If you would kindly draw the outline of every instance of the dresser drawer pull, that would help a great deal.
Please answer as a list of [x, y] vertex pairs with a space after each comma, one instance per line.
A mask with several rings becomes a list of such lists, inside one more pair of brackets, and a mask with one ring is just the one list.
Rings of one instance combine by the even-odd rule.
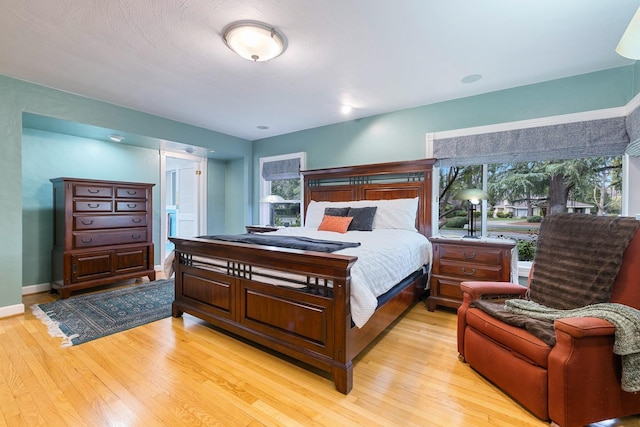
[[472, 269], [469, 271], [464, 267], [461, 268], [462, 272], [467, 275], [474, 275], [476, 273], [476, 269]]
[[134, 235], [130, 236], [133, 238], [131, 239], [137, 240], [141, 238], [141, 236], [139, 233], [138, 235]]
[[137, 191], [133, 190], [127, 190], [127, 194], [130, 195], [136, 195], [137, 193]]
[[81, 241], [86, 244], [89, 243], [93, 242], [92, 241], [92, 238], [84, 239], [86, 238], [81, 238]]
[[476, 257], [476, 253], [474, 252], [471, 253], [463, 252], [463, 257], [467, 259], [474, 259]]
[[90, 208], [99, 208], [100, 206], [100, 204], [99, 203], [95, 204], [89, 203], [86, 205]]
[[98, 189], [88, 189], [87, 191], [90, 193], [95, 194], [99, 193], [100, 190]]
[[81, 220], [81, 223], [84, 225], [90, 225], [94, 223], [94, 221], [92, 220]]
[[127, 204], [127, 207], [132, 209], [137, 207], [137, 204]]
[[139, 218], [135, 218], [131, 220], [133, 221], [131, 222], [136, 223], [140, 223], [143, 221]]

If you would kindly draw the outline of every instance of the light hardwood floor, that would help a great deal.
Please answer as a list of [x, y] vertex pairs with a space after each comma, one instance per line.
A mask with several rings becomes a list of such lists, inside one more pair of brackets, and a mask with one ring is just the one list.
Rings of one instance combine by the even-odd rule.
[[[61, 339], [50, 337], [44, 325], [31, 314], [30, 305], [51, 301], [55, 296], [46, 293], [24, 296], [25, 314], [0, 320], [0, 425], [17, 426], [394, 426], [544, 426], [548, 424], [537, 419], [457, 359], [455, 335], [456, 316], [452, 311], [429, 312], [419, 302], [355, 361], [353, 392], [345, 396], [336, 391], [330, 379], [280, 356], [229, 336], [188, 315], [177, 319], [171, 317], [127, 331], [69, 348], [60, 348]], [[602, 426], [640, 426], [640, 418], [631, 418], [596, 424]]]

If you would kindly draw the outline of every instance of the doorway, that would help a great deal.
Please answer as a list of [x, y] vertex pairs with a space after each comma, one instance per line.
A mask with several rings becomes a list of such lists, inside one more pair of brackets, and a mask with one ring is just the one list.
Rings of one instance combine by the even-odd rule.
[[161, 243], [160, 248], [162, 261], [175, 247], [168, 237], [183, 237], [187, 238], [206, 234], [206, 169], [207, 159], [199, 157], [174, 153], [163, 152], [161, 164], [161, 222]]

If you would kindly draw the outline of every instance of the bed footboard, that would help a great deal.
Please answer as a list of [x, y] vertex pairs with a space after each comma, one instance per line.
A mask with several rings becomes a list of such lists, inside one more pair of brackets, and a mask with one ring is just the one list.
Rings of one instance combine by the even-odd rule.
[[310, 252], [195, 239], [172, 239], [176, 247], [174, 266], [176, 294], [172, 309], [173, 317], [179, 317], [185, 312], [205, 320], [213, 325], [295, 358], [318, 368], [332, 375], [337, 389], [343, 393], [348, 393], [352, 386], [352, 362], [347, 357], [347, 330], [350, 326], [349, 300], [350, 270], [357, 257]]

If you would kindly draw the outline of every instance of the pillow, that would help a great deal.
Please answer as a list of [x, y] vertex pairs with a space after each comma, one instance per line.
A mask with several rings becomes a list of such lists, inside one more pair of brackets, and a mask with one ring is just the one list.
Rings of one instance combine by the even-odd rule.
[[371, 207], [353, 208], [348, 208], [347, 216], [353, 218], [348, 228], [349, 231], [372, 231], [374, 218], [377, 208], [376, 206], [369, 206]]
[[337, 216], [345, 217], [346, 216], [353, 216], [348, 214], [350, 208], [348, 207], [326, 207], [324, 210], [324, 215]]
[[410, 199], [404, 199], [382, 200], [377, 201], [376, 206], [378, 207], [374, 219], [373, 228], [378, 229], [382, 228], [389, 229], [402, 229], [412, 231], [417, 231], [416, 226], [416, 219], [418, 208], [418, 197]]
[[357, 208], [371, 206], [376, 206], [377, 208], [373, 223], [373, 229], [383, 228], [394, 229], [404, 229], [412, 231], [417, 231], [415, 226], [418, 203], [418, 197], [410, 199], [374, 200], [346, 201], [342, 202], [310, 201], [305, 213], [305, 227], [317, 228], [323, 219], [325, 208], [339, 208], [350, 207]]
[[341, 233], [346, 233], [353, 218], [349, 217], [325, 215], [318, 228], [319, 231], [329, 231]]

